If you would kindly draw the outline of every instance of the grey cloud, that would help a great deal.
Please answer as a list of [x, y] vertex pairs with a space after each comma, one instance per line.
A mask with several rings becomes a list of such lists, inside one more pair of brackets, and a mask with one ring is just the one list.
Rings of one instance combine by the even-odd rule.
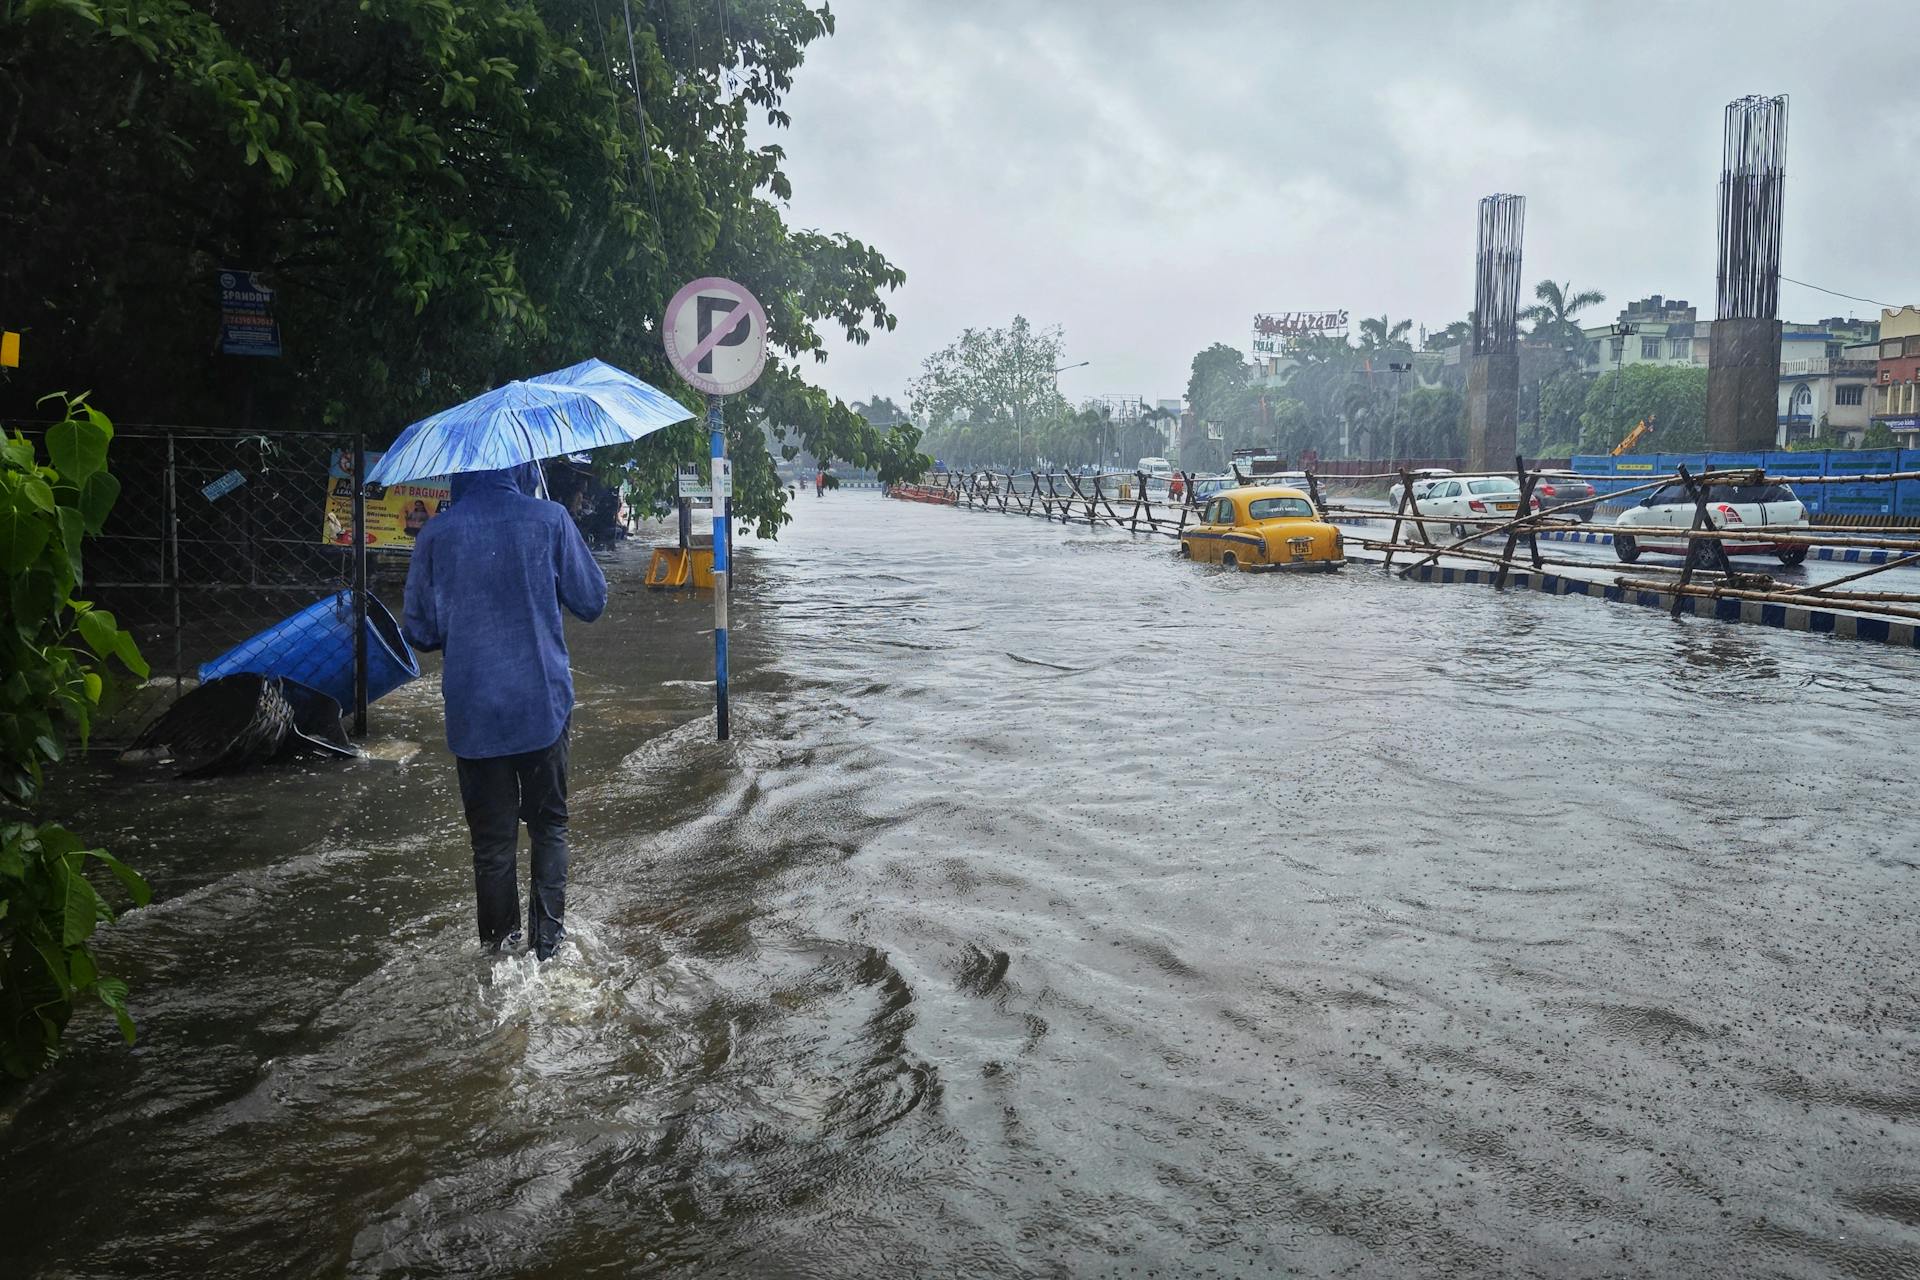
[[[1720, 108], [1744, 92], [1793, 95], [1786, 243], [1788, 275], [1892, 301], [1920, 299], [1920, 266], [1906, 250], [1920, 181], [1911, 162], [1920, 133], [1903, 88], [1920, 20], [1896, 8], [1876, 17], [1872, 34], [1803, 3], [1619, 5], [1325, 3], [1039, 3], [852, 0], [835, 6], [840, 34], [816, 46], [790, 100], [794, 221], [854, 233], [884, 249], [910, 276], [895, 302], [901, 326], [863, 348], [840, 347], [817, 373], [836, 394], [898, 393], [922, 358], [967, 325], [1002, 323], [1015, 312], [1065, 326], [1072, 357], [1095, 363], [1062, 378], [1067, 393], [1180, 394], [1191, 354], [1213, 340], [1243, 345], [1253, 310], [1335, 307], [1444, 325], [1470, 305], [1474, 200], [1497, 189], [1528, 195], [1527, 273], [1605, 289], [1612, 305], [1655, 290], [1711, 306]], [[1871, 309], [1789, 285], [1782, 296], [1789, 319]]]

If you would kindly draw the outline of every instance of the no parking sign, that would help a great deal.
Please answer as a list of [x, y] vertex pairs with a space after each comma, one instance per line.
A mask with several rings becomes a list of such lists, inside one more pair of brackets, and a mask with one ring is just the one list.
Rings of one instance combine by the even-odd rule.
[[752, 385], [762, 373], [767, 355], [767, 320], [763, 307], [745, 286], [725, 278], [709, 277], [692, 281], [677, 292], [666, 308], [662, 329], [664, 347], [673, 368], [693, 386], [712, 395], [734, 394]]
[[729, 738], [727, 593], [729, 580], [728, 525], [733, 473], [727, 456], [722, 398], [751, 386], [763, 370], [767, 354], [767, 319], [763, 307], [744, 285], [720, 277], [704, 277], [685, 285], [671, 299], [663, 316], [662, 339], [670, 364], [688, 383], [707, 393], [711, 454], [710, 480], [713, 505], [713, 569], [715, 600], [715, 689], [717, 737]]

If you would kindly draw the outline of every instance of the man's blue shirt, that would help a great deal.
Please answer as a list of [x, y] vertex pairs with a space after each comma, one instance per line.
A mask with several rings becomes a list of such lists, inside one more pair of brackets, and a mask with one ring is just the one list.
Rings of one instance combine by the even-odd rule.
[[405, 589], [403, 634], [418, 650], [443, 650], [442, 686], [449, 747], [456, 756], [471, 759], [514, 755], [547, 748], [557, 740], [572, 714], [573, 690], [560, 608], [589, 623], [599, 617], [606, 604], [606, 581], [569, 514], [559, 504], [534, 497], [537, 463], [509, 470], [453, 475], [450, 510], [430, 520], [417, 537]]

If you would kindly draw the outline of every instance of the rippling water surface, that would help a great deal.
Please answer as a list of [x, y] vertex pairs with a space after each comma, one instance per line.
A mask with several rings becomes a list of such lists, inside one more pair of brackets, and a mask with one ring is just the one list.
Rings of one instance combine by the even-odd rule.
[[1527, 1275], [1904, 1276], [1920, 1274], [1920, 850], [1909, 815], [1916, 654], [1574, 600], [1390, 582], [1364, 571], [1310, 580], [1234, 576], [1177, 562], [1163, 542], [844, 494], [802, 501], [779, 544], [747, 548], [736, 610], [735, 741], [712, 742], [705, 605], [642, 592], [638, 550], [620, 558], [609, 618], [578, 632], [572, 944], [557, 964], [482, 960], [471, 940], [470, 866], [431, 680], [377, 705], [376, 730], [428, 744], [417, 760], [186, 784], [113, 774], [74, 783], [76, 822], [150, 873], [159, 901], [110, 932], [105, 950], [134, 984], [143, 1040], [129, 1053], [98, 1018], [76, 1028], [70, 1060], [0, 1112], [0, 1252], [16, 1275]]

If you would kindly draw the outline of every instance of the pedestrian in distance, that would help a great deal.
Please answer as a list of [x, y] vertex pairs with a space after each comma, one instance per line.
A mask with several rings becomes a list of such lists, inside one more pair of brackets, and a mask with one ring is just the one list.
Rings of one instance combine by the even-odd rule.
[[521, 945], [516, 871], [520, 826], [524, 821], [531, 841], [530, 889], [524, 938], [541, 961], [550, 958], [562, 939], [567, 871], [569, 737], [573, 690], [561, 609], [591, 623], [604, 612], [606, 581], [565, 506], [534, 496], [540, 483], [537, 463], [506, 470], [453, 474], [451, 508], [427, 523], [416, 542], [405, 588], [404, 635], [417, 649], [444, 652], [441, 681], [449, 747], [454, 756], [473, 855], [479, 938], [495, 954]]

